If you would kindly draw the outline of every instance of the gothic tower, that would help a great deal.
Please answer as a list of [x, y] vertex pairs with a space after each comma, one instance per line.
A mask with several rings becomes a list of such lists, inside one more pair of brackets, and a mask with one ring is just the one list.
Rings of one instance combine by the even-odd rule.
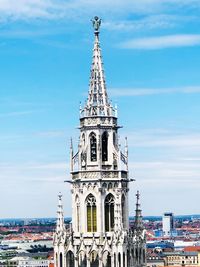
[[72, 143], [70, 151], [71, 159], [70, 163], [71, 169], [72, 217], [72, 223], [70, 229], [66, 230], [64, 224], [62, 205], [61, 201], [62, 197], [59, 195], [58, 215], [56, 231], [54, 237], [55, 267], [91, 267], [104, 266], [110, 267], [145, 266], [145, 236], [141, 218], [141, 210], [139, 210], [139, 193], [137, 199], [135, 224], [133, 229], [129, 229], [129, 221], [128, 198], [129, 184], [132, 180], [128, 177], [128, 150], [127, 141], [123, 153], [118, 140], [118, 133], [117, 110], [109, 100], [107, 93], [100, 46], [99, 37], [99, 30], [101, 21], [98, 17], [94, 17], [93, 21], [94, 33], [95, 38], [94, 43], [92, 63], [88, 97], [85, 106], [80, 108], [80, 138], [78, 147], [78, 151], [74, 153]]

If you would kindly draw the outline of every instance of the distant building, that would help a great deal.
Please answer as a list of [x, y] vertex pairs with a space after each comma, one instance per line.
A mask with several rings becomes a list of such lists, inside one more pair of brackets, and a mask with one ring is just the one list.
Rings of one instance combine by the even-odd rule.
[[50, 261], [45, 259], [35, 259], [28, 257], [16, 257], [8, 261], [7, 266], [18, 267], [49, 267]]
[[163, 224], [163, 236], [171, 236], [174, 229], [174, 218], [173, 213], [169, 212], [165, 212], [167, 213], [164, 213], [162, 222]]
[[199, 252], [193, 252], [175, 251], [177, 252], [163, 253], [163, 258], [165, 262], [165, 266], [174, 266], [172, 265], [179, 266], [199, 266]]
[[160, 266], [158, 267], [164, 266], [164, 260], [159, 254], [152, 251], [151, 251], [147, 253], [147, 267], [155, 267]]

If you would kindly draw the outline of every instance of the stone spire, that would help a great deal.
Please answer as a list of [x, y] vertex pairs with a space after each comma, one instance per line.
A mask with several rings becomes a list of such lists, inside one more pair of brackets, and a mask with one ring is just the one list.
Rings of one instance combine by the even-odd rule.
[[65, 230], [64, 219], [63, 208], [62, 201], [62, 197], [61, 193], [59, 193], [58, 198], [58, 204], [57, 219], [56, 228], [56, 232], [60, 232]]
[[92, 62], [90, 78], [89, 89], [89, 94], [88, 96], [86, 105], [82, 111], [81, 109], [81, 117], [106, 116], [114, 116], [114, 118], [116, 114], [115, 109], [114, 109], [109, 101], [107, 94], [106, 88], [105, 77], [103, 67], [101, 52], [99, 37], [99, 30], [101, 23], [101, 19], [99, 19], [96, 15], [92, 21], [94, 30], [94, 33], [95, 37], [94, 44]]
[[136, 203], [135, 216], [135, 220], [134, 227], [136, 230], [140, 230], [144, 228], [143, 226], [142, 217], [142, 210], [141, 210], [139, 201], [140, 197], [139, 191], [137, 191], [136, 198]]

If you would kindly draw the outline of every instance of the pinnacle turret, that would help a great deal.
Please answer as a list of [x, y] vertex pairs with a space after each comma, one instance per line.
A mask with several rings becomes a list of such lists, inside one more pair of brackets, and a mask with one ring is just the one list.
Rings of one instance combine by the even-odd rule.
[[61, 193], [59, 193], [58, 198], [58, 205], [57, 216], [56, 231], [57, 232], [63, 231], [65, 230], [64, 219], [63, 207], [62, 202], [62, 197]]
[[134, 228], [137, 230], [145, 228], [143, 227], [142, 216], [142, 210], [141, 210], [139, 201], [140, 197], [139, 191], [137, 191], [136, 198], [136, 204], [135, 215], [135, 219]]

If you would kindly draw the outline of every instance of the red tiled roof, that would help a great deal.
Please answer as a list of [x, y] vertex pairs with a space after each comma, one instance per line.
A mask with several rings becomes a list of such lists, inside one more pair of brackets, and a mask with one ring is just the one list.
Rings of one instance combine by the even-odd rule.
[[200, 246], [188, 246], [184, 248], [184, 251], [187, 252], [193, 252], [200, 251]]

